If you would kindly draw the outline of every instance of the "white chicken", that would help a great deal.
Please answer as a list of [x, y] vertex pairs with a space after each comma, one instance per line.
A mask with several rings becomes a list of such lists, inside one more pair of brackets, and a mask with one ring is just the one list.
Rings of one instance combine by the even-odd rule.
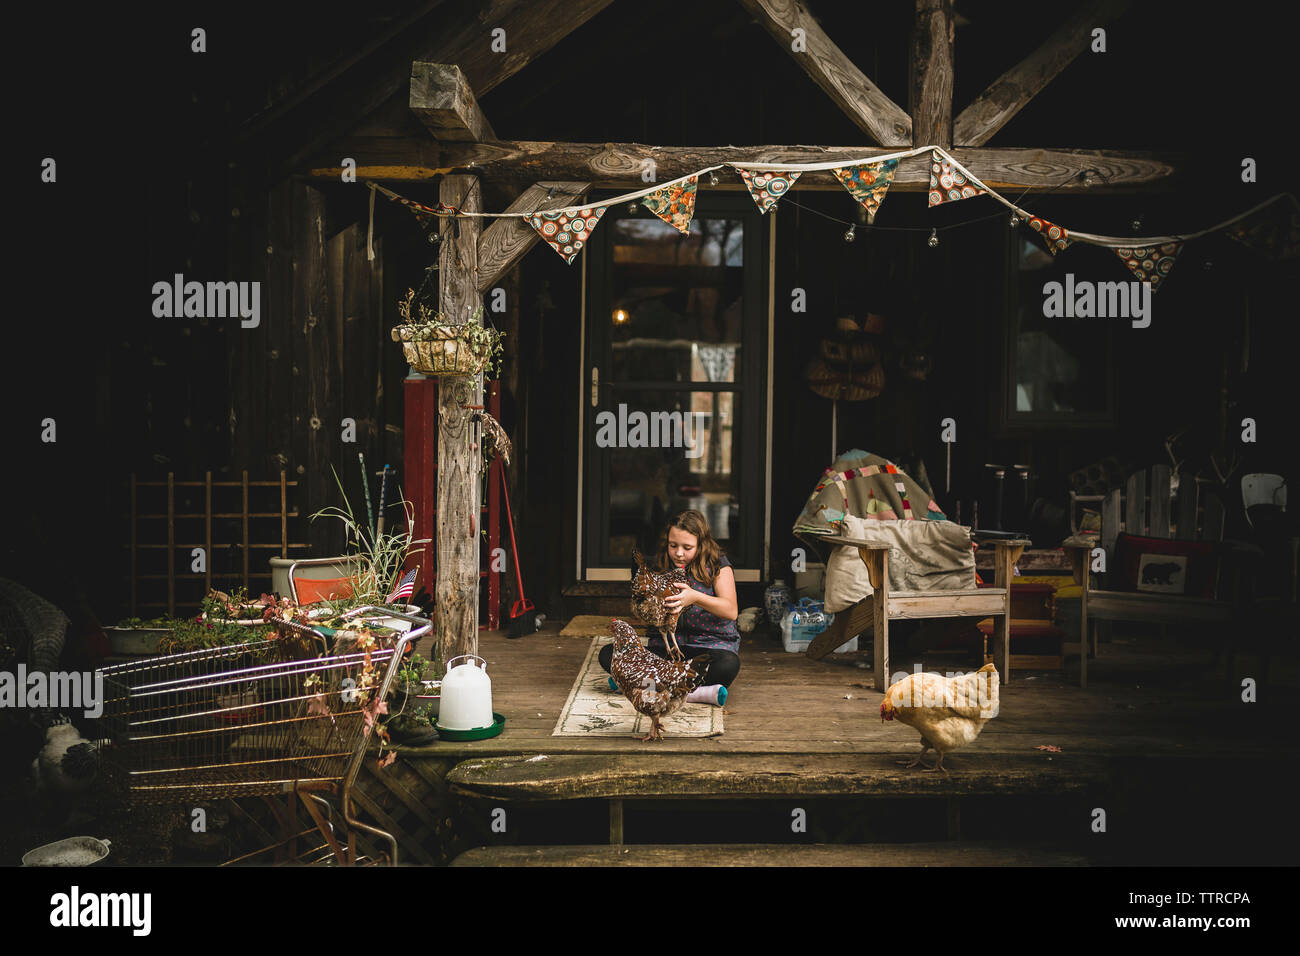
[[975, 672], [950, 678], [933, 673], [912, 674], [890, 686], [886, 691], [880, 710], [882, 721], [897, 719], [921, 733], [922, 752], [912, 762], [898, 761], [909, 769], [919, 764], [927, 751], [933, 749], [939, 754], [936, 765], [925, 770], [946, 772], [942, 765], [944, 754], [970, 744], [977, 738], [986, 722], [997, 715], [999, 707], [999, 674], [991, 662]]
[[99, 749], [106, 741], [91, 742], [83, 738], [75, 726], [65, 717], [59, 716], [46, 730], [45, 743], [31, 765], [30, 791], [33, 797], [51, 795], [56, 799], [73, 797], [86, 791], [94, 784], [99, 772]]

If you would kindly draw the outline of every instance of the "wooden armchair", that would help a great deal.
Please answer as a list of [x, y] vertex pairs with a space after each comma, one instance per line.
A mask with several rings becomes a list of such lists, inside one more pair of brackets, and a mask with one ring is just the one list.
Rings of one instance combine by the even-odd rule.
[[[1231, 623], [1234, 617], [1233, 589], [1226, 577], [1222, 538], [1225, 506], [1217, 495], [1202, 492], [1191, 472], [1180, 472], [1176, 514], [1171, 530], [1171, 469], [1164, 464], [1131, 475], [1122, 494], [1117, 487], [1101, 498], [1101, 528], [1099, 536], [1075, 534], [1063, 544], [1070, 555], [1075, 582], [1082, 586], [1080, 687], [1086, 687], [1089, 644], [1094, 657], [1097, 653], [1095, 621], [1121, 620], [1167, 624], [1207, 624], [1221, 626], [1229, 647], [1231, 674]], [[1124, 550], [1121, 534], [1164, 541], [1213, 543], [1211, 595], [1163, 592], [1158, 590], [1121, 590], [1112, 583], [1126, 571], [1118, 566]], [[1180, 575], [1185, 588], [1191, 581], [1188, 571], [1190, 558], [1170, 548], [1154, 555], [1141, 554], [1136, 568], [1139, 581], [1156, 586]], [[1108, 587], [1101, 590], [1091, 572], [1095, 547], [1105, 553]], [[1147, 557], [1167, 557], [1165, 562], [1146, 562]], [[1084, 500], [1072, 494], [1071, 509]]]
[[958, 590], [890, 591], [888, 572], [889, 547], [874, 542], [837, 535], [819, 535], [818, 539], [831, 545], [855, 547], [866, 567], [873, 593], [839, 615], [831, 628], [816, 637], [806, 653], [816, 660], [864, 631], [868, 616], [873, 635], [875, 689], [885, 691], [890, 677], [888, 630], [889, 620], [952, 617], [993, 618], [994, 662], [1003, 683], [1010, 683], [1009, 625], [1011, 614], [1009, 587], [1015, 562], [1031, 542], [1025, 539], [995, 541], [995, 579], [993, 587], [974, 587]]

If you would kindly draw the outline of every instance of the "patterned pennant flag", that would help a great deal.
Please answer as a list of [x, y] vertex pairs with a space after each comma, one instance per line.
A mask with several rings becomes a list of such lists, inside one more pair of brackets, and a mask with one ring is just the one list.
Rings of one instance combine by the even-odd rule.
[[938, 151], [933, 151], [929, 190], [929, 208], [946, 202], [957, 201], [987, 193], [985, 189], [971, 185], [963, 174], [950, 163], [944, 159]]
[[1260, 210], [1255, 214], [1225, 230], [1229, 236], [1271, 260], [1295, 258], [1300, 252], [1300, 209], [1292, 202], [1278, 201]]
[[801, 175], [801, 171], [785, 172], [762, 171], [752, 172], [741, 169], [739, 171], [761, 213], [765, 213], [774, 207], [777, 202], [793, 185]]
[[868, 224], [873, 223], [876, 214], [894, 177], [898, 164], [898, 159], [886, 161], [848, 166], [832, 170], [833, 174], [845, 187], [867, 210]]
[[688, 234], [695, 204], [698, 181], [698, 176], [691, 176], [688, 180], [666, 186], [644, 197], [641, 201], [643, 205], [657, 216], [683, 234]]
[[1139, 281], [1151, 281], [1152, 293], [1157, 291], [1161, 282], [1169, 273], [1183, 245], [1180, 240], [1151, 247], [1118, 248], [1114, 249]]
[[570, 264], [582, 249], [599, 220], [607, 210], [608, 206], [603, 205], [581, 209], [576, 212], [537, 212], [526, 219], [545, 241]]
[[1042, 235], [1046, 242], [1048, 250], [1054, 255], [1068, 247], [1071, 241], [1066, 229], [1036, 216], [1030, 216], [1026, 224], [1032, 229]]

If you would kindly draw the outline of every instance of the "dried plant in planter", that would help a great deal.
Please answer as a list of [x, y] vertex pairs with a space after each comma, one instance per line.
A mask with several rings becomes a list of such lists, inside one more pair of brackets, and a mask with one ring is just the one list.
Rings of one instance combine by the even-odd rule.
[[403, 509], [404, 521], [395, 527], [381, 532], [355, 515], [338, 474], [333, 472], [344, 504], [342, 508], [331, 506], [322, 509], [311, 516], [312, 521], [321, 518], [333, 518], [342, 522], [345, 532], [345, 550], [349, 558], [355, 559], [359, 566], [357, 572], [351, 576], [352, 596], [344, 605], [359, 606], [363, 604], [384, 605], [400, 579], [408, 556], [421, 545], [429, 543], [428, 539], [413, 540], [414, 526], [414, 509], [410, 502], [403, 500], [397, 503]]
[[484, 370], [493, 378], [499, 374], [503, 334], [482, 324], [483, 308], [478, 307], [468, 323], [458, 325], [447, 322], [443, 315], [416, 301], [414, 290], [408, 289], [408, 293], [398, 305], [403, 322], [392, 330], [392, 339], [402, 344], [407, 362], [418, 371], [432, 375], [474, 375]]

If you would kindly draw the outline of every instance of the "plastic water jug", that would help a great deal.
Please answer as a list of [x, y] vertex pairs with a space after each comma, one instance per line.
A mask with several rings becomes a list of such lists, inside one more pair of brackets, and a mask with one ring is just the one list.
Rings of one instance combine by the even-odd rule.
[[486, 672], [486, 660], [474, 655], [462, 655], [447, 661], [448, 670], [442, 681], [438, 726], [450, 730], [472, 730], [491, 727], [494, 721], [492, 708], [491, 681]]

